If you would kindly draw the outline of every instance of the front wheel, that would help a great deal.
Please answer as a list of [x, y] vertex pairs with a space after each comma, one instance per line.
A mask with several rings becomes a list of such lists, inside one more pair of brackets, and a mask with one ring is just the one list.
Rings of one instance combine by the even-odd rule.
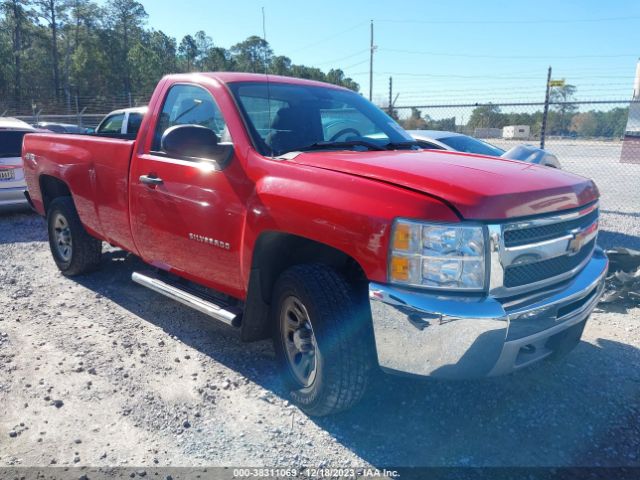
[[83, 227], [71, 197], [60, 197], [53, 200], [47, 211], [48, 232], [50, 248], [55, 262], [61, 272], [67, 276], [79, 275], [96, 269], [100, 263], [102, 247], [102, 242], [90, 236]]
[[359, 301], [355, 292], [343, 277], [330, 267], [322, 265], [299, 265], [289, 269], [281, 275], [275, 286], [271, 311], [274, 330], [274, 343], [277, 357], [284, 381], [292, 400], [309, 415], [320, 416], [336, 413], [349, 408], [359, 401], [365, 393], [374, 361], [371, 327], [366, 301]]

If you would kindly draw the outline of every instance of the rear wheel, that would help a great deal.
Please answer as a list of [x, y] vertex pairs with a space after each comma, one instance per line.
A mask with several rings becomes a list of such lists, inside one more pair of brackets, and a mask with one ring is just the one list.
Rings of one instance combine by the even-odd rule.
[[322, 265], [299, 265], [291, 268], [283, 273], [276, 283], [271, 311], [274, 330], [274, 345], [285, 385], [293, 401], [304, 411], [310, 415], [319, 416], [336, 413], [352, 406], [360, 400], [365, 393], [373, 363], [373, 344], [368, 309], [364, 308], [365, 302], [359, 302], [353, 289], [341, 275], [329, 267]]
[[56, 265], [64, 275], [71, 276], [82, 274], [96, 269], [100, 263], [102, 248], [102, 242], [90, 236], [84, 228], [80, 220], [71, 197], [58, 197], [52, 201], [47, 212], [47, 219], [50, 248]]

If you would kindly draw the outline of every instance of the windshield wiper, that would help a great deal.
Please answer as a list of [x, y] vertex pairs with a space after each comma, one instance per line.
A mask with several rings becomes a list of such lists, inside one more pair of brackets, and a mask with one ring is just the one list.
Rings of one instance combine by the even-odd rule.
[[348, 141], [322, 141], [318, 142], [292, 150], [293, 151], [309, 151], [327, 149], [338, 148], [336, 149], [360, 146], [364, 147], [370, 150], [381, 151], [386, 150], [386, 148], [377, 144], [363, 140], [350, 140]]
[[417, 141], [413, 140], [407, 140], [409, 141], [395, 142], [390, 142], [384, 145], [384, 148], [388, 150], [400, 149], [404, 147], [410, 147], [417, 146], [419, 145]]

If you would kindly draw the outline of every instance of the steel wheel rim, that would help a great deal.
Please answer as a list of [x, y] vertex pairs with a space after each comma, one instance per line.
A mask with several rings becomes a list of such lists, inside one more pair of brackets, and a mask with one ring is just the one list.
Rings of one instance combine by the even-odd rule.
[[281, 324], [282, 340], [289, 367], [296, 381], [306, 388], [314, 383], [317, 372], [317, 344], [307, 309], [297, 297], [289, 296], [284, 300], [280, 318]]
[[54, 244], [57, 252], [61, 259], [66, 262], [70, 260], [72, 255], [72, 242], [71, 233], [68, 221], [66, 219], [63, 215], [58, 213], [54, 218], [53, 225], [54, 235]]

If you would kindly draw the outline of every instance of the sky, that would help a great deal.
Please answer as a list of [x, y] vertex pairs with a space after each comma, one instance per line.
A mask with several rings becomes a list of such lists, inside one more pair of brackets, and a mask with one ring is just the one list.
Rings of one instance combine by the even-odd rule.
[[640, 52], [640, 0], [538, 0], [380, 1], [376, 0], [268, 1], [241, 0], [225, 1], [199, 0], [140, 0], [149, 14], [148, 26], [180, 39], [185, 35], [205, 30], [216, 45], [227, 48], [251, 35], [262, 35], [262, 6], [266, 16], [266, 37], [276, 55], [286, 55], [295, 62], [327, 70], [338, 67], [360, 84], [362, 92], [368, 96], [370, 23], [373, 19], [375, 45], [373, 95], [378, 104], [387, 104], [389, 77], [393, 77], [394, 95], [399, 94], [396, 105], [543, 100], [548, 65], [553, 67], [553, 77], [578, 86], [578, 99], [630, 99], [636, 66]]

